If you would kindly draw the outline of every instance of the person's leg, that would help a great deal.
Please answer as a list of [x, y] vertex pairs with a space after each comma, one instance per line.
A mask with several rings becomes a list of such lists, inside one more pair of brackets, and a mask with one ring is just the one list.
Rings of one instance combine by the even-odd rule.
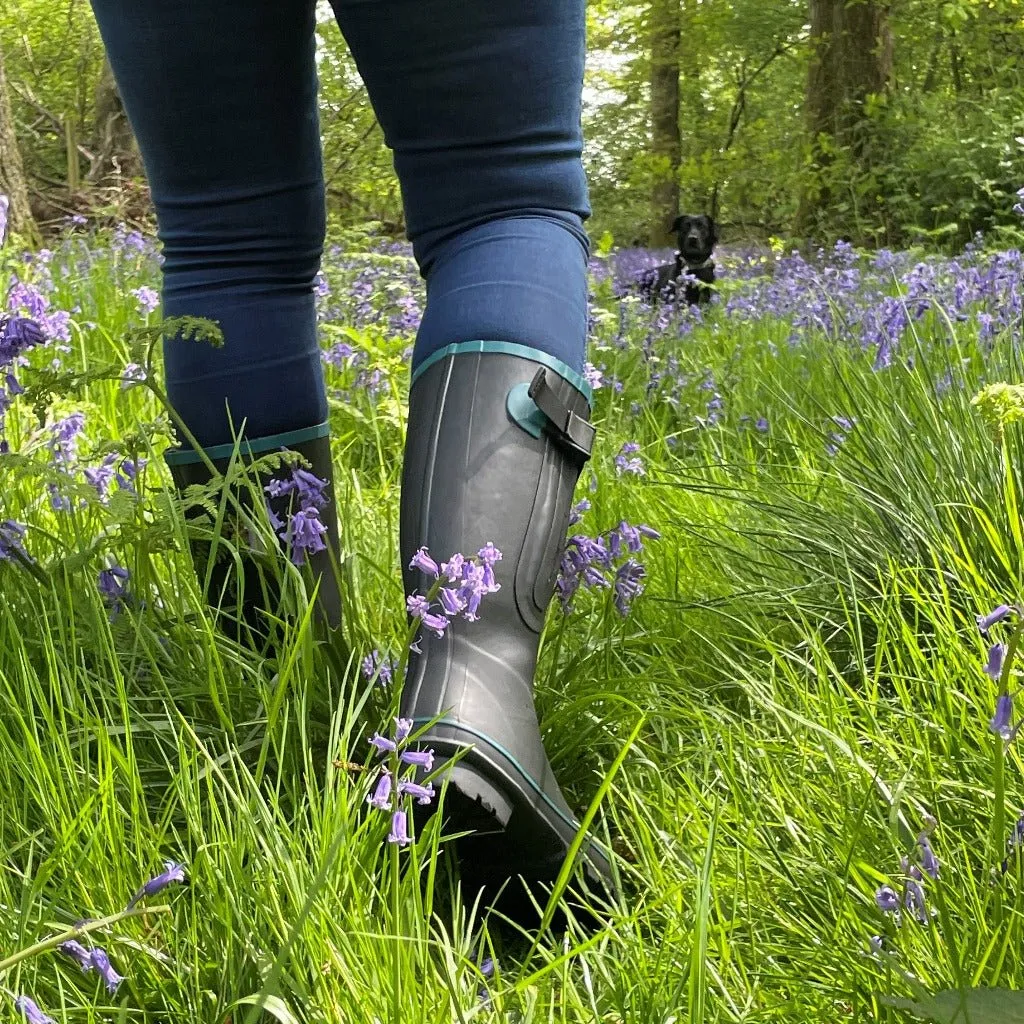
[[449, 344], [480, 338], [535, 347], [582, 372], [587, 325], [587, 241], [582, 222], [590, 211], [582, 164], [581, 95], [585, 49], [585, 5], [583, 0], [512, 0], [491, 4], [478, 0], [333, 0], [337, 18], [370, 93], [401, 182], [409, 238], [427, 285], [428, 301], [414, 351], [413, 368]]
[[[243, 427], [248, 453], [287, 448], [300, 452], [322, 479], [332, 478], [327, 413], [312, 288], [326, 228], [316, 93], [314, 2], [303, 0], [91, 0], [118, 87], [141, 149], [163, 244], [163, 311], [166, 317], [189, 316], [216, 320], [223, 333], [223, 347], [179, 338], [164, 345], [167, 393], [174, 408], [206, 454], [206, 459], [186, 447], [169, 452], [166, 458], [179, 487], [209, 479], [207, 458], [223, 471], [234, 439]], [[311, 567], [320, 579], [320, 609], [336, 623], [340, 605], [329, 552], [337, 550], [337, 527], [331, 487], [316, 498], [327, 545], [309, 533]], [[257, 573], [248, 571], [235, 587], [223, 558], [212, 573], [211, 597], [220, 603], [233, 591], [250, 621]], [[282, 526], [282, 538], [294, 554], [297, 539]]]
[[163, 304], [165, 316], [191, 315], [217, 320], [224, 334], [224, 347], [177, 340], [165, 345], [166, 385], [172, 403], [202, 446], [229, 442], [244, 418], [248, 437], [261, 437], [307, 427], [327, 419], [312, 288], [324, 237], [324, 203], [314, 61], [314, 3], [301, 0], [91, 0], [115, 77], [142, 153], [164, 249]]
[[[401, 714], [430, 727], [423, 738], [443, 762], [468, 749], [457, 765], [448, 767], [447, 817], [454, 830], [475, 833], [460, 844], [464, 881], [497, 887], [513, 876], [552, 882], [578, 827], [545, 755], [533, 702], [532, 685], [540, 634], [564, 544], [573, 487], [592, 446], [588, 389], [582, 378], [587, 324], [586, 238], [582, 224], [588, 208], [581, 158], [580, 110], [584, 52], [584, 0], [335, 0], [336, 14], [370, 92], [401, 182], [410, 238], [427, 285], [428, 301], [415, 348], [402, 492], [401, 543], [408, 591], [426, 592], [434, 581], [409, 565], [415, 550], [426, 545], [439, 562], [457, 551], [469, 556], [491, 541], [504, 555], [493, 569], [502, 589], [484, 599], [478, 623], [456, 618], [441, 638], [424, 634], [404, 682]], [[592, 874], [607, 875], [607, 857], [594, 843], [587, 854]]]

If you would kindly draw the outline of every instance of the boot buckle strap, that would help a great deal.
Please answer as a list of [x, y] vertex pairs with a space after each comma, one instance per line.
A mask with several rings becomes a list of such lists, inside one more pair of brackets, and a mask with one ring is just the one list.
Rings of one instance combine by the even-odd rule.
[[548, 382], [546, 368], [541, 367], [537, 371], [527, 391], [530, 398], [547, 419], [555, 439], [585, 460], [590, 458], [596, 436], [596, 429], [591, 423], [568, 408]]

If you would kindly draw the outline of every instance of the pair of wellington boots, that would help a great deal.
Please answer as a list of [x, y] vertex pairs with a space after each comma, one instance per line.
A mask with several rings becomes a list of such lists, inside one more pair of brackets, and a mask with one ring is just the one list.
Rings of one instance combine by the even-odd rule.
[[[555, 778], [543, 746], [532, 692], [540, 635], [564, 548], [574, 487], [594, 442], [588, 386], [575, 371], [544, 353], [510, 343], [468, 342], [438, 351], [416, 370], [411, 388], [402, 487], [400, 534], [406, 593], [427, 593], [435, 580], [409, 565], [416, 551], [424, 545], [439, 563], [457, 552], [470, 556], [490, 542], [503, 553], [493, 570], [500, 588], [483, 599], [477, 621], [454, 620], [440, 637], [424, 629], [409, 662], [401, 700], [401, 717], [413, 719], [420, 747], [435, 750], [434, 786], [443, 791], [444, 834], [466, 833], [456, 841], [462, 887], [497, 897], [500, 890], [533, 899], [534, 882], [546, 887], [556, 879], [580, 827]], [[321, 618], [334, 627], [341, 613], [335, 570], [338, 554], [333, 498], [322, 514], [329, 548], [311, 560]], [[332, 462], [325, 428], [306, 438], [264, 439], [248, 445], [254, 454], [285, 446], [301, 455], [315, 475], [330, 482]], [[169, 462], [178, 488], [209, 479], [209, 469], [194, 453], [174, 452]], [[588, 839], [581, 852], [586, 876], [603, 889], [610, 876], [609, 859], [600, 844]], [[212, 573], [215, 586], [223, 586], [223, 574]], [[210, 451], [214, 463], [229, 453]]]

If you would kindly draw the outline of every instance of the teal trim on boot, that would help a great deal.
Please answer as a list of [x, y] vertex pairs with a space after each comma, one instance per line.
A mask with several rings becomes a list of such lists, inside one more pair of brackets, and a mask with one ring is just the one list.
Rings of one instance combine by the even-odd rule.
[[[254, 439], [241, 438], [236, 442], [227, 443], [202, 449], [202, 453], [212, 462], [230, 458], [237, 449], [243, 456], [260, 454], [283, 448], [295, 450], [304, 443], [328, 436], [330, 432], [329, 423], [325, 422], [309, 427]], [[203, 458], [198, 450], [187, 448], [174, 448], [165, 451], [164, 456], [167, 466], [176, 466], [203, 463]]]
[[497, 341], [475, 340], [449, 345], [433, 353], [414, 370], [411, 380], [412, 385], [434, 364], [451, 356], [481, 353], [514, 356], [547, 366], [569, 383], [583, 396], [588, 406], [593, 405], [593, 394], [592, 389], [583, 376], [562, 361], [540, 350], [515, 343]]

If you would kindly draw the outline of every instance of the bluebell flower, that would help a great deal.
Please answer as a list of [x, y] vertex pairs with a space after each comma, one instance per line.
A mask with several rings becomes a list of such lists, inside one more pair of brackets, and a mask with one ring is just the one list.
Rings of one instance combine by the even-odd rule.
[[401, 752], [400, 757], [401, 762], [408, 765], [416, 766], [426, 772], [430, 772], [433, 768], [434, 754], [433, 750], [429, 749], [424, 751], [414, 750], [405, 750]]
[[1002, 694], [997, 699], [996, 710], [989, 724], [990, 731], [1005, 740], [1010, 740], [1013, 736], [1014, 730], [1012, 725], [1013, 711], [1013, 697], [1008, 694]]
[[0, 561], [10, 561], [18, 555], [24, 558], [28, 557], [23, 544], [27, 529], [26, 525], [11, 519], [0, 521]]
[[385, 771], [380, 775], [374, 788], [367, 798], [369, 804], [379, 810], [390, 810], [393, 785], [391, 772]]
[[186, 881], [184, 868], [183, 864], [167, 861], [165, 865], [165, 870], [145, 883], [136, 893], [129, 902], [128, 909], [134, 907], [140, 900], [156, 894], [174, 883], [182, 883]]
[[90, 954], [91, 967], [99, 973], [109, 993], [113, 994], [124, 979], [113, 967], [106, 952], [100, 948], [94, 948]]
[[77, 941], [72, 939], [62, 943], [57, 947], [58, 951], [76, 961], [84, 972], [90, 970], [92, 966], [91, 955], [89, 951]]
[[397, 744], [392, 740], [377, 733], [367, 741], [381, 754], [397, 751]]
[[900, 906], [900, 899], [896, 892], [888, 885], [883, 885], [875, 892], [875, 900], [876, 904], [883, 913], [893, 913], [899, 910]]
[[408, 833], [407, 818], [406, 812], [402, 810], [396, 810], [392, 816], [392, 821], [391, 830], [387, 837], [388, 842], [402, 846], [408, 845], [412, 840]]
[[1009, 605], [1001, 604], [985, 616], [979, 615], [975, 617], [982, 637], [987, 639], [989, 630], [996, 624], [1004, 620], [1013, 612], [1013, 608]]
[[322, 538], [327, 532], [326, 526], [321, 522], [317, 509], [310, 507], [301, 509], [290, 517], [285, 538], [290, 549], [292, 562], [297, 565], [302, 565], [309, 554], [325, 550], [326, 545]]
[[28, 1022], [28, 1024], [56, 1024], [54, 1019], [45, 1014], [35, 1003], [31, 998], [25, 995], [20, 995], [15, 1001], [16, 1008], [21, 1012]]
[[420, 547], [409, 563], [409, 569], [421, 571], [435, 579], [439, 578], [440, 572], [440, 568], [433, 558], [431, 558], [426, 547]]
[[432, 783], [421, 785], [410, 780], [401, 780], [398, 785], [399, 793], [404, 796], [409, 796], [414, 798], [420, 805], [429, 805], [433, 799], [435, 795], [434, 789]]
[[999, 681], [1002, 675], [1004, 661], [1007, 650], [1007, 645], [1003, 643], [996, 643], [991, 646], [988, 653], [988, 657], [984, 672], [995, 681]]
[[926, 833], [922, 832], [919, 836], [917, 842], [920, 849], [921, 867], [924, 873], [933, 879], [939, 878], [939, 861], [932, 848], [928, 837]]

